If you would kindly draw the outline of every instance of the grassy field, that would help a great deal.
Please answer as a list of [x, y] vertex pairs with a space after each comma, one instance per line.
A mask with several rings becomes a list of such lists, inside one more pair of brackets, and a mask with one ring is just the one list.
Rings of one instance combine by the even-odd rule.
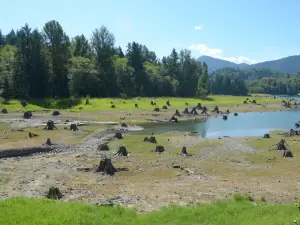
[[[278, 99], [270, 99], [260, 95], [255, 97], [247, 96], [249, 97], [241, 96], [209, 96], [205, 98], [178, 98], [170, 97], [148, 98], [134, 98], [130, 99], [110, 98], [94, 98], [90, 99], [90, 104], [88, 105], [85, 104], [85, 98], [81, 98], [75, 99], [76, 98], [64, 99], [51, 99], [31, 100], [27, 102], [29, 103], [24, 109], [34, 111], [49, 109], [69, 109], [69, 102], [74, 106], [72, 110], [77, 112], [82, 111], [87, 111], [91, 112], [98, 111], [108, 111], [131, 110], [135, 111], [144, 110], [152, 110], [156, 107], [162, 108], [163, 105], [166, 105], [166, 101], [170, 101], [171, 106], [167, 108], [181, 108], [186, 107], [187, 102], [189, 107], [195, 106], [199, 103], [206, 106], [219, 105], [225, 105], [242, 104], [247, 97], [249, 100], [256, 99], [257, 102], [262, 104], [271, 103], [275, 103], [281, 101]], [[21, 105], [19, 100], [11, 100], [5, 103], [2, 99], [0, 102], [0, 109], [5, 108], [9, 111], [20, 111], [24, 110]], [[114, 109], [111, 108], [111, 101], [117, 107]], [[149, 105], [151, 101], [155, 101], [156, 106]], [[139, 108], [134, 108], [135, 104], [138, 104]]]
[[203, 204], [195, 206], [185, 207], [181, 207], [175, 206], [161, 209], [161, 210], [147, 214], [137, 215], [134, 210], [117, 206], [115, 207], [100, 207], [75, 203], [66, 203], [44, 199], [35, 199], [13, 198], [0, 202], [0, 225], [15, 225], [19, 224], [26, 225], [63, 225], [67, 224], [78, 225], [108, 224], [121, 225], [145, 225], [149, 224], [178, 225], [217, 225], [221, 224], [226, 225], [278, 225], [299, 224], [300, 212], [296, 205], [272, 205], [261, 203], [250, 202], [244, 196], [236, 195], [234, 200], [221, 201], [214, 204]]

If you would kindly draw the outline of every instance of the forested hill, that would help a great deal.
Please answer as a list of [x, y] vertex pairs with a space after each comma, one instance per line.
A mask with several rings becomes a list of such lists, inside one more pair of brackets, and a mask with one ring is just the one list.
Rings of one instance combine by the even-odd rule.
[[197, 59], [197, 61], [201, 62], [205, 62], [208, 66], [209, 70], [210, 73], [215, 71], [219, 69], [228, 68], [232, 68], [237, 69], [235, 68], [244, 69], [265, 69], [276, 70], [285, 73], [295, 73], [300, 72], [300, 55], [296, 55], [298, 56], [291, 56], [283, 58], [276, 60], [268, 61], [250, 65], [244, 63], [240, 64], [238, 64], [224, 60], [219, 59], [207, 56], [202, 56]]
[[95, 29], [90, 40], [80, 34], [74, 37], [69, 37], [64, 31], [62, 26], [56, 21], [48, 21], [41, 30], [33, 29], [27, 24], [15, 31], [13, 30], [7, 34], [0, 33], [0, 94], [6, 98], [32, 98], [55, 97], [84, 96], [99, 97], [164, 96], [204, 96], [208, 94], [208, 69], [206, 63], [200, 64], [192, 58], [190, 50], [182, 50], [178, 53], [174, 48], [168, 56], [158, 59], [155, 53], [142, 44], [133, 41], [127, 44], [126, 50], [116, 46], [115, 36], [104, 26]]

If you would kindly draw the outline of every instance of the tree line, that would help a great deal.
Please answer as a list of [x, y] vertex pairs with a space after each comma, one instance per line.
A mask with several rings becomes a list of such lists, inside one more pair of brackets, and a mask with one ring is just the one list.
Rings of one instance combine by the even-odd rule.
[[0, 32], [0, 85], [1, 95], [6, 98], [32, 98], [81, 96], [104, 97], [164, 96], [179, 96], [183, 97], [206, 96], [209, 92], [209, 86], [208, 69], [205, 63], [201, 64], [192, 58], [190, 50], [182, 50], [178, 53], [174, 48], [169, 55], [160, 59], [156, 56], [155, 52], [150, 50], [144, 45], [134, 42], [129, 43], [124, 51], [121, 47], [115, 45], [115, 36], [104, 26], [94, 30], [90, 39], [86, 38], [83, 34], [70, 38], [64, 31], [61, 25], [56, 21], [49, 21], [44, 26], [42, 30], [32, 29], [27, 23], [17, 31], [12, 30], [5, 35]]

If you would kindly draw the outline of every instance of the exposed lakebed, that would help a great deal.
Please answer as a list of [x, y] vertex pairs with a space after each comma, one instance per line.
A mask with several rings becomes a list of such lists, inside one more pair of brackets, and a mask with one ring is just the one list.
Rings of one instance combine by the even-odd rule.
[[206, 120], [197, 120], [181, 121], [178, 123], [159, 123], [146, 125], [144, 132], [150, 133], [151, 132], [158, 134], [177, 131], [178, 132], [197, 132], [199, 136], [206, 138], [214, 138], [222, 136], [238, 137], [247, 136], [260, 136], [273, 130], [285, 130], [296, 129], [294, 124], [300, 121], [300, 110], [293, 110], [289, 111], [263, 112], [257, 112], [239, 113], [237, 117], [232, 113], [228, 115], [228, 120], [223, 120], [222, 116], [211, 117]]

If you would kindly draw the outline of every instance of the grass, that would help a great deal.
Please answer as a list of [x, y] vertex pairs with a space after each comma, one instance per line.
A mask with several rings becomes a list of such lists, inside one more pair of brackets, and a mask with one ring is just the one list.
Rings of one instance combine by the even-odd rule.
[[296, 219], [300, 217], [299, 209], [294, 205], [274, 205], [262, 203], [254, 203], [247, 200], [247, 198], [241, 196], [236, 200], [221, 201], [214, 204], [203, 204], [185, 207], [173, 206], [163, 208], [158, 211], [145, 214], [137, 215], [133, 209], [124, 208], [119, 206], [113, 207], [100, 207], [76, 203], [66, 203], [58, 201], [43, 199], [11, 198], [5, 201], [0, 202], [0, 225], [15, 225], [19, 224], [28, 225], [42, 225], [46, 224], [57, 225], [63, 225], [68, 224], [77, 225], [110, 224], [119, 225], [125, 225], [129, 224], [134, 225], [160, 224], [169, 225], [192, 225], [196, 224], [211, 225], [217, 225], [221, 224], [226, 225], [276, 225], [299, 224]]
[[[47, 99], [34, 99], [28, 101], [28, 105], [24, 109], [21, 105], [19, 100], [11, 100], [5, 103], [2, 100], [2, 104], [0, 101], [0, 108], [7, 108], [8, 111], [16, 111], [29, 110], [34, 111], [50, 109], [69, 109], [69, 105], [70, 103], [74, 106], [72, 110], [77, 112], [82, 110], [92, 112], [96, 111], [127, 110], [139, 111], [140, 110], [153, 110], [153, 108], [157, 107], [161, 108], [164, 104], [165, 106], [168, 99], [172, 105], [167, 108], [182, 108], [186, 106], [185, 103], [188, 103], [189, 107], [195, 106], [199, 103], [209, 106], [214, 105], [225, 105], [242, 104], [246, 98], [252, 99], [256, 99], [257, 102], [262, 104], [271, 103], [276, 103], [280, 101], [279, 99], [274, 99], [266, 98], [260, 95], [255, 97], [235, 96], [230, 96], [214, 95], [203, 98], [178, 98], [170, 97], [148, 98], [134, 98], [130, 99], [110, 98], [90, 98], [90, 105], [85, 105], [85, 98], [56, 99], [49, 98]], [[116, 110], [111, 108], [111, 101], [116, 106]], [[150, 101], [156, 102], [156, 106], [150, 105]], [[139, 107], [138, 109], [133, 106], [137, 103]]]

